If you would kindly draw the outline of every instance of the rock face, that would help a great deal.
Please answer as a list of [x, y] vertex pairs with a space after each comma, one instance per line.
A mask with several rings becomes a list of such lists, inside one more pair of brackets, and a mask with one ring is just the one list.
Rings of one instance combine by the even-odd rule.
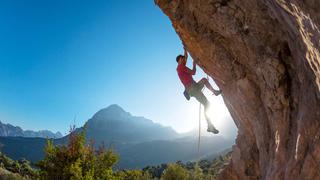
[[220, 175], [220, 179], [320, 179], [320, 51], [320, 0], [314, 0], [160, 0], [154, 1], [170, 19], [176, 31], [193, 58], [202, 69], [214, 79], [223, 92], [223, 98], [238, 128], [238, 136], [233, 151], [231, 162]]

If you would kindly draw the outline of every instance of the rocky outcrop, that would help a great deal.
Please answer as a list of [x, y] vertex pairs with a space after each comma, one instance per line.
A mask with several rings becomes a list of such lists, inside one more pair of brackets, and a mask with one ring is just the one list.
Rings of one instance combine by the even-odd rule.
[[314, 0], [160, 0], [154, 1], [170, 19], [176, 31], [188, 51], [200, 67], [214, 79], [223, 92], [223, 98], [238, 128], [238, 136], [233, 151], [231, 162], [220, 175], [220, 179], [320, 179], [320, 55], [319, 51], [320, 47], [320, 0]]

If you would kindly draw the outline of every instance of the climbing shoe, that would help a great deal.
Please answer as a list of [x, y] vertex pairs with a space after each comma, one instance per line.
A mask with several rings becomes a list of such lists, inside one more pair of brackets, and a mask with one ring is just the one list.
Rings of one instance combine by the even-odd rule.
[[208, 125], [207, 133], [208, 132], [212, 132], [213, 134], [217, 134], [220, 132], [212, 125]]
[[215, 90], [214, 93], [215, 97], [216, 96], [220, 95], [222, 91], [220, 90]]

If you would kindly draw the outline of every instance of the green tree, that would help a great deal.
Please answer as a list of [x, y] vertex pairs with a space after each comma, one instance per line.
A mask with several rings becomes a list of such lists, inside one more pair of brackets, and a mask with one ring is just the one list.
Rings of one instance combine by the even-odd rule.
[[201, 180], [205, 179], [205, 175], [203, 174], [202, 170], [198, 164], [197, 162], [194, 167], [194, 170], [191, 172], [190, 179], [195, 180]]
[[162, 176], [161, 179], [164, 180], [188, 180], [190, 176], [189, 175], [188, 171], [184, 168], [178, 164], [169, 164], [165, 171], [164, 171]]
[[116, 179], [112, 170], [112, 166], [118, 161], [118, 157], [111, 149], [107, 150], [100, 148], [97, 152], [94, 147], [93, 143], [85, 144], [85, 129], [80, 132], [81, 133], [74, 131], [74, 127], [70, 132], [69, 136], [69, 140], [68, 145], [54, 146], [52, 141], [48, 139], [45, 149], [45, 155], [44, 159], [40, 161], [37, 165], [40, 170], [40, 175], [41, 179], [52, 179], [67, 180], [72, 179], [76, 180], [111, 179]]
[[148, 172], [145, 172], [141, 170], [124, 170], [116, 172], [116, 176], [118, 180], [150, 180], [151, 178]]

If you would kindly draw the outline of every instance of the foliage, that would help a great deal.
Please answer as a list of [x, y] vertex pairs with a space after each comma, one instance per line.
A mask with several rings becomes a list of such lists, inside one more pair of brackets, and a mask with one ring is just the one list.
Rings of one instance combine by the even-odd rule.
[[189, 178], [189, 174], [187, 170], [178, 164], [177, 163], [175, 164], [169, 164], [167, 168], [164, 172], [161, 179], [164, 180], [188, 180]]
[[159, 179], [163, 179], [165, 178], [170, 179], [174, 179], [177, 173], [178, 175], [181, 171], [191, 180], [212, 180], [216, 179], [216, 178], [220, 172], [224, 167], [230, 160], [231, 156], [231, 152], [228, 153], [220, 156], [212, 160], [202, 160], [196, 163], [197, 162], [191, 162], [183, 163], [179, 161], [174, 164], [163, 164], [156, 166], [148, 166], [144, 168], [143, 169], [144, 172], [148, 172], [151, 178]]
[[151, 176], [149, 177], [157, 179], [161, 178], [162, 175], [164, 171], [167, 167], [167, 164], [160, 164], [162, 165], [154, 166], [148, 166], [142, 169], [142, 171], [146, 172]]
[[145, 172], [141, 170], [124, 170], [116, 172], [116, 177], [120, 180], [150, 180], [151, 178], [148, 172]]
[[190, 179], [195, 180], [201, 180], [205, 179], [205, 175], [204, 175], [202, 170], [198, 164], [196, 164], [193, 171], [191, 171], [190, 175]]
[[210, 168], [208, 170], [208, 174], [210, 174], [215, 178], [217, 177], [219, 173], [230, 160], [231, 158], [231, 152], [227, 153], [226, 155], [220, 156], [214, 159], [210, 166]]
[[42, 179], [55, 179], [64, 180], [74, 179], [79, 180], [84, 179], [88, 180], [92, 179], [115, 179], [112, 167], [118, 160], [118, 156], [110, 149], [106, 150], [103, 147], [96, 151], [93, 145], [93, 143], [85, 144], [85, 130], [82, 130], [80, 133], [73, 130], [76, 128], [73, 128], [69, 135], [69, 140], [68, 145], [54, 146], [52, 141], [48, 139], [47, 145], [45, 149], [45, 155], [44, 159], [40, 161], [37, 165], [40, 169], [40, 175]]
[[0, 179], [34, 179], [38, 177], [38, 175], [37, 171], [33, 169], [30, 165], [30, 162], [24, 159], [22, 159], [18, 161], [13, 160], [4, 155], [5, 154], [0, 153], [0, 166], [1, 170], [0, 175]]
[[16, 173], [14, 173], [2, 168], [0, 168], [0, 179], [3, 180], [23, 180], [23, 177], [20, 175]]

